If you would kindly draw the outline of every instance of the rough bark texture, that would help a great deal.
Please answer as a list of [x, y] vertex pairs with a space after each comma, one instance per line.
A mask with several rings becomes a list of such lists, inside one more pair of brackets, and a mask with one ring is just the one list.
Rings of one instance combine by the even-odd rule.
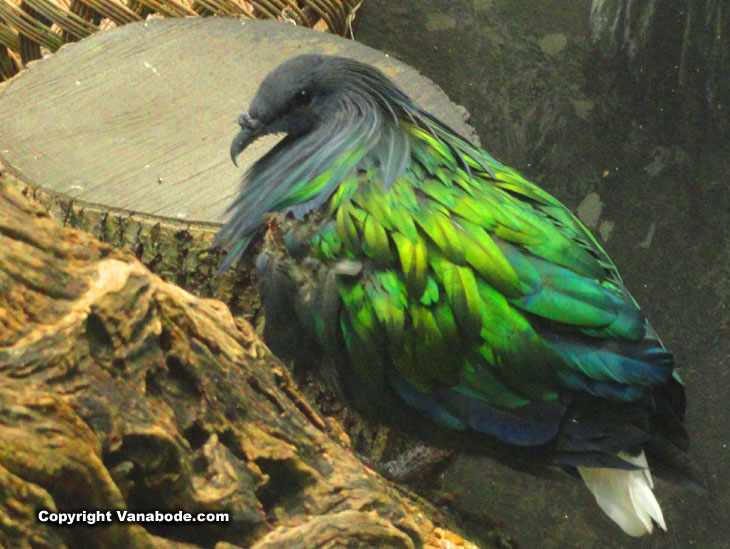
[[209, 297], [223, 301], [235, 316], [254, 317], [260, 309], [260, 302], [253, 286], [253, 274], [249, 264], [240, 263], [220, 277], [212, 276], [226, 255], [222, 250], [212, 250], [210, 247], [218, 225], [179, 221], [106, 206], [97, 206], [50, 191], [31, 186], [7, 173], [6, 182], [26, 193], [42, 205], [56, 222], [63, 226], [88, 232], [101, 241], [130, 251], [153, 273], [201, 297]]
[[[380, 547], [473, 546], [448, 530], [437, 529], [430, 510], [362, 465], [347, 447], [347, 437], [335, 422], [320, 417], [299, 394], [287, 372], [256, 337], [249, 323], [235, 319], [222, 303], [196, 297], [150, 273], [131, 253], [118, 250], [81, 231], [60, 228], [43, 208], [1, 177], [0, 182], [0, 546], [17, 548], [66, 547], [289, 547], [375, 546]], [[230, 513], [230, 522], [180, 525], [117, 522], [61, 527], [36, 520], [39, 508], [60, 511], [119, 509]]]

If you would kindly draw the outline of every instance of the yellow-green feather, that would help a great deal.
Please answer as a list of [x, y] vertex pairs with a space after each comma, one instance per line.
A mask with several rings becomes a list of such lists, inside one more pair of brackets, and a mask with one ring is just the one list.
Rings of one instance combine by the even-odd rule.
[[[507, 409], [516, 409], [535, 401], [554, 402], [558, 394], [559, 372], [577, 371], [600, 380], [616, 372], [600, 373], [598, 362], [582, 361], [580, 353], [562, 354], [537, 332], [530, 318], [534, 316], [581, 330], [585, 335], [599, 337], [609, 334], [630, 338], [641, 329], [629, 309], [634, 306], [609, 259], [584, 226], [555, 199], [503, 165], [460, 140], [452, 148], [419, 126], [401, 123], [410, 136], [412, 160], [404, 175], [386, 189], [376, 169], [371, 169], [347, 180], [334, 194], [329, 205], [334, 221], [313, 242], [322, 256], [333, 262], [345, 255], [364, 261], [360, 277], [342, 276], [338, 284], [343, 303], [341, 327], [358, 383], [372, 374], [383, 383], [391, 367], [409, 388], [424, 398], [444, 386], [464, 397]], [[374, 349], [387, 353], [386, 357], [373, 358]]]

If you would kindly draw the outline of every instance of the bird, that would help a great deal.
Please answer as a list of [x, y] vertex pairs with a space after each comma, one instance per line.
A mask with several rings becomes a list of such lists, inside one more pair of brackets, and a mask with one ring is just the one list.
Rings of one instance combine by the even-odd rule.
[[313, 364], [330, 387], [362, 415], [440, 446], [490, 456], [523, 471], [562, 470], [583, 481], [603, 511], [628, 535], [639, 536], [667, 526], [654, 492], [653, 475], [694, 487], [700, 482], [688, 454], [689, 438], [683, 425], [686, 404], [684, 387], [673, 358], [622, 281], [616, 266], [584, 224], [555, 198], [418, 106], [381, 70], [351, 58], [307, 53], [282, 62], [261, 81], [248, 110], [237, 118], [240, 130], [230, 145], [233, 164], [241, 151], [265, 134], [286, 135], [248, 170], [213, 243], [229, 251], [218, 272], [224, 272], [257, 245], [256, 271], [265, 317], [264, 340], [279, 358]]

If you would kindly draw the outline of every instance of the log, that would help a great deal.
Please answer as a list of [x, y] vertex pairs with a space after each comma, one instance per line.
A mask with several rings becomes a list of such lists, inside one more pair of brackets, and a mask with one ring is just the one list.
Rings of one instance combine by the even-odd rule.
[[[399, 547], [476, 547], [456, 534], [453, 521], [365, 467], [347, 446], [347, 437], [334, 421], [321, 417], [300, 395], [286, 369], [274, 358], [246, 321], [234, 317], [222, 302], [199, 298], [151, 273], [131, 252], [118, 249], [81, 231], [60, 227], [9, 173], [0, 174], [0, 511], [0, 546], [18, 548], [81, 548], [310, 547], [356, 546]], [[94, 511], [228, 513], [229, 521], [193, 523], [100, 521], [92, 527], [83, 522], [65, 527], [39, 520], [41, 509], [52, 513]]]

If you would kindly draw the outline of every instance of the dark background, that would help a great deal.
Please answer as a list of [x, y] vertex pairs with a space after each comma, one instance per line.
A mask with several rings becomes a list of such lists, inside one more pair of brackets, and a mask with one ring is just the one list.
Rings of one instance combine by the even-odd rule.
[[[704, 497], [660, 481], [656, 490], [669, 530], [635, 540], [625, 535], [599, 509], [588, 490], [576, 482], [538, 479], [511, 471], [487, 459], [463, 456], [445, 472], [442, 488], [471, 536], [488, 536], [496, 545], [551, 548], [566, 547], [726, 548], [730, 546], [730, 431], [728, 424], [730, 393], [730, 308], [730, 193], [728, 186], [730, 147], [724, 134], [677, 112], [664, 112], [662, 87], [634, 96], [631, 85], [620, 86], [608, 75], [610, 64], [591, 47], [590, 0], [421, 0], [417, 1], [369, 0], [363, 3], [355, 29], [355, 39], [409, 63], [442, 87], [453, 101], [466, 107], [484, 148], [555, 195], [590, 225], [620, 270], [626, 284], [676, 358], [688, 393], [687, 425], [692, 438], [692, 455], [710, 489]], [[653, 124], [652, 108], [665, 115], [662, 124]], [[670, 95], [671, 77], [661, 84]]]

